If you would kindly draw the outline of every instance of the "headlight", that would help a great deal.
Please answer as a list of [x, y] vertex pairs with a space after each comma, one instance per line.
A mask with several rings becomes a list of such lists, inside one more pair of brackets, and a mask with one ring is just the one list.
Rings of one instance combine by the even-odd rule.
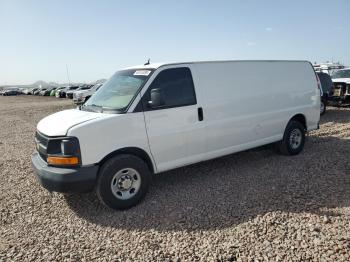
[[49, 140], [47, 150], [47, 161], [49, 165], [58, 166], [77, 166], [81, 164], [80, 146], [77, 137], [62, 137], [64, 138], [51, 139]]

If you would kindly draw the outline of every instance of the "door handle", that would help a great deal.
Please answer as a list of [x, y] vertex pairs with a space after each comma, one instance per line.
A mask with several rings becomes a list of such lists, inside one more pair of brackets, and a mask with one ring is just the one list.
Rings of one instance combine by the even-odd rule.
[[203, 121], [203, 117], [204, 119], [203, 114], [203, 109], [204, 108], [200, 107], [198, 109], [198, 119], [199, 121]]

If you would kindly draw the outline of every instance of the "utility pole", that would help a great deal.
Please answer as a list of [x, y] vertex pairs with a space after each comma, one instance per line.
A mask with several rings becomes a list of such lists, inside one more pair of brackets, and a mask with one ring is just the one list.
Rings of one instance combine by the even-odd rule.
[[69, 74], [68, 67], [66, 63], [66, 70], [69, 86], [71, 84]]

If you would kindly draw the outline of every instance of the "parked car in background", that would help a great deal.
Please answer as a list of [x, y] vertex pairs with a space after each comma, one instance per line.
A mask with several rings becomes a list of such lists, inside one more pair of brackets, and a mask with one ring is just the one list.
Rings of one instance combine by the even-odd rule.
[[87, 101], [91, 96], [93, 94], [103, 85], [101, 84], [98, 84], [94, 85], [90, 88], [86, 90], [79, 90], [73, 93], [73, 100], [75, 104], [81, 104]]
[[79, 88], [79, 86], [69, 86], [65, 88], [61, 90], [60, 89], [59, 96], [61, 98], [67, 98], [67, 92], [75, 90]]
[[26, 95], [31, 95], [32, 88], [27, 88]]
[[58, 87], [56, 87], [52, 89], [49, 95], [51, 96], [55, 96], [56, 90], [57, 92]]
[[33, 94], [33, 90], [36, 88], [28, 88], [28, 92], [27, 95], [32, 95]]
[[326, 73], [330, 75], [331, 75], [335, 72], [340, 69], [344, 69], [346, 67], [338, 62], [338, 63], [325, 62], [327, 63], [313, 64], [315, 65], [313, 65], [316, 72], [321, 72]]
[[6, 89], [8, 90], [3, 90], [2, 93], [3, 96], [16, 96], [21, 94], [22, 93], [17, 90], [13, 89]]
[[44, 96], [47, 89], [48, 88], [41, 88], [39, 94], [40, 96]]
[[33, 167], [42, 186], [50, 191], [67, 192], [86, 192], [94, 189], [102, 203], [111, 208], [118, 209], [130, 208], [140, 202], [145, 195], [150, 185], [152, 174], [161, 172], [272, 143], [282, 155], [297, 155], [303, 150], [306, 132], [319, 128], [320, 108], [320, 89], [311, 63], [304, 61], [212, 61], [201, 62], [158, 64], [150, 64], [128, 68], [117, 72], [81, 107], [59, 112], [46, 117], [38, 123], [35, 138], [37, 151], [32, 155]]
[[56, 90], [55, 95], [57, 98], [62, 98], [63, 96], [63, 95], [62, 91], [68, 87], [66, 86], [62, 86], [60, 87]]
[[29, 88], [22, 88], [21, 91], [22, 94], [27, 95], [28, 95], [28, 94], [30, 90]]
[[321, 96], [320, 113], [321, 115], [325, 114], [328, 102], [330, 95], [330, 93], [333, 89], [333, 83], [331, 78], [327, 73], [319, 72], [317, 74], [319, 78], [321, 85], [322, 94]]
[[42, 92], [41, 88], [36, 89], [33, 93], [35, 95], [40, 95], [41, 90]]
[[43, 96], [50, 96], [51, 91], [55, 89], [55, 87], [49, 87], [41, 89], [40, 95]]
[[92, 86], [93, 85], [89, 85], [85, 84], [86, 85], [82, 85], [75, 89], [67, 91], [66, 96], [67, 98], [72, 99], [73, 99], [73, 93], [75, 93], [77, 91], [90, 89]]
[[56, 92], [55, 96], [59, 98], [65, 98], [66, 96], [66, 90], [70, 87], [68, 86], [64, 86], [62, 87]]
[[334, 87], [331, 93], [331, 100], [333, 103], [340, 104], [350, 104], [350, 68], [347, 68], [339, 70], [332, 74], [332, 80], [334, 84]]
[[35, 95], [35, 92], [39, 89], [37, 88], [32, 88], [30, 92], [31, 95]]

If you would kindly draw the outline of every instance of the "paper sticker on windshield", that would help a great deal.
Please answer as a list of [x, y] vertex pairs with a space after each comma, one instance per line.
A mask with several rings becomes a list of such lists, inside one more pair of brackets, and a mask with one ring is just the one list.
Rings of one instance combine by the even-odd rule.
[[147, 76], [152, 72], [149, 70], [138, 70], [132, 75], [138, 75]]

